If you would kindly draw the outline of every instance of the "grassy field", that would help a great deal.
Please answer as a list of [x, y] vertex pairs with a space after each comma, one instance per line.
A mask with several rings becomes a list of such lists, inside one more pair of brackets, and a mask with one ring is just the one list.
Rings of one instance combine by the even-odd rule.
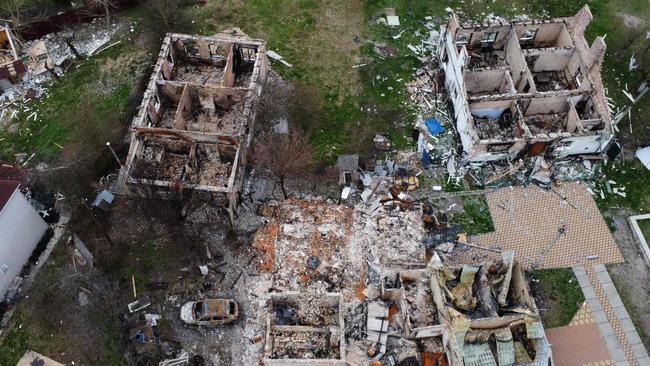
[[[102, 284], [104, 290], [110, 289], [111, 285], [104, 276], [96, 272], [81, 275], [73, 268], [67, 247], [60, 242], [40, 272], [28, 299], [17, 304], [16, 310], [8, 327], [0, 340], [0, 365], [15, 365], [26, 350], [34, 350], [58, 360], [86, 360], [87, 364], [106, 365], [122, 365], [122, 333], [119, 328], [117, 319], [111, 313], [111, 304], [115, 304], [115, 298], [108, 299], [105, 293], [98, 292], [98, 285]], [[88, 305], [80, 306], [77, 295], [86, 289], [90, 301]]]
[[530, 271], [528, 274], [532, 281], [531, 286], [536, 294], [537, 307], [545, 310], [541, 311], [543, 322], [546, 328], [552, 328], [567, 325], [572, 319], [585, 299], [575, 276], [571, 269], [546, 269]]
[[[270, 49], [277, 51], [293, 64], [292, 69], [276, 63], [273, 68], [287, 78], [299, 84], [303, 104], [290, 116], [310, 131], [319, 157], [330, 161], [343, 152], [369, 153], [374, 133], [388, 134], [396, 147], [412, 146], [410, 131], [416, 116], [414, 108], [408, 103], [405, 87], [420, 62], [408, 48], [408, 44], [417, 44], [427, 30], [424, 26], [424, 16], [431, 16], [438, 24], [444, 21], [447, 6], [457, 12], [462, 19], [482, 20], [490, 13], [508, 18], [524, 14], [533, 17], [571, 16], [583, 5], [556, 0], [530, 2], [521, 0], [484, 2], [475, 0], [440, 3], [421, 0], [372, 1], [366, 2], [337, 0], [324, 3], [312, 0], [234, 0], [226, 2], [213, 1], [178, 8], [178, 19], [172, 31], [207, 34], [235, 26], [252, 36], [267, 39]], [[610, 0], [595, 0], [587, 3], [596, 17], [588, 31], [589, 38], [606, 34], [609, 46], [604, 73], [607, 89], [617, 105], [622, 107], [626, 99], [620, 90], [627, 84], [630, 91], [640, 81], [640, 72], [626, 72], [631, 52], [642, 53], [643, 43], [635, 37], [630, 47], [626, 47], [632, 34], [641, 34], [650, 12], [641, 0], [617, 4]], [[0, 155], [5, 158], [17, 151], [36, 151], [45, 157], [57, 154], [60, 149], [55, 144], [64, 145], [71, 140], [71, 129], [64, 117], [67, 109], [78, 104], [70, 101], [91, 94], [83, 86], [99, 72], [93, 59], [52, 89], [52, 100], [34, 106], [47, 112], [37, 126], [25, 121], [33, 135], [7, 136]], [[640, 119], [646, 107], [645, 100], [632, 113], [634, 135], [626, 129], [620, 133], [624, 138], [643, 145], [647, 128]], [[393, 7], [400, 17], [400, 29], [392, 29], [376, 23], [387, 7]], [[129, 96], [132, 89], [128, 82], [113, 91], [113, 100], [119, 103]], [[132, 19], [146, 24], [147, 11], [137, 7], [125, 14]], [[624, 17], [632, 14], [643, 21], [632, 29], [626, 26]], [[137, 47], [125, 46], [112, 51], [113, 56], [136, 51]], [[377, 53], [377, 45], [391, 49], [392, 56]], [[98, 100], [97, 116], [100, 120], [102, 100]], [[392, 38], [400, 31], [404, 31], [398, 40]], [[111, 115], [120, 110], [110, 109]]]
[[596, 188], [607, 192], [607, 188], [604, 180], [611, 181], [616, 182], [609, 185], [613, 187], [625, 187], [625, 197], [615, 194], [606, 194], [605, 199], [597, 198], [597, 202], [601, 211], [616, 210], [620, 208], [630, 208], [636, 212], [643, 213], [650, 212], [650, 185], [646, 183], [650, 181], [650, 171], [644, 167], [642, 163], [636, 159], [632, 160], [617, 161], [609, 164], [604, 170], [605, 176], [603, 182], [600, 182]]
[[463, 197], [463, 202], [464, 212], [459, 214], [455, 214], [450, 217], [451, 223], [459, 225], [463, 231], [469, 235], [474, 235], [491, 232], [495, 230], [488, 205], [484, 195], [478, 196], [467, 196]]
[[637, 222], [643, 235], [646, 240], [646, 243], [650, 238], [650, 219], [645, 219], [647, 220], [643, 220], [637, 221]]

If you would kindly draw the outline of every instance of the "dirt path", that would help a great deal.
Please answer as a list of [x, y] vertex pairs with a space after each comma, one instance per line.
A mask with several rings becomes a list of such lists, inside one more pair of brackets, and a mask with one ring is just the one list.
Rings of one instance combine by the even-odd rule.
[[609, 265], [608, 268], [609, 273], [633, 321], [647, 349], [650, 345], [650, 317], [646, 316], [650, 311], [650, 270], [643, 258], [634, 239], [632, 232], [628, 224], [627, 217], [631, 214], [626, 211], [621, 211], [613, 216], [616, 231], [613, 234], [616, 241], [626, 261], [625, 263]]

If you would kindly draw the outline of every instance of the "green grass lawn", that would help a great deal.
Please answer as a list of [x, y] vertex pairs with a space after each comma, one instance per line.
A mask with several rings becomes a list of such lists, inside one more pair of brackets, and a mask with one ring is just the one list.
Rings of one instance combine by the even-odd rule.
[[642, 234], [646, 240], [646, 242], [650, 241], [650, 219], [647, 219], [643, 220], [636, 221], [639, 226], [642, 233]]
[[[115, 298], [107, 299], [98, 299], [99, 295], [94, 289], [93, 275], [82, 277], [73, 271], [64, 238], [55, 248], [47, 263], [43, 267], [26, 299], [16, 304], [16, 310], [3, 335], [0, 339], [0, 365], [16, 365], [18, 361], [27, 350], [33, 350], [63, 362], [67, 360], [83, 360], [83, 364], [91, 364], [111, 366], [123, 364], [122, 355], [122, 334], [116, 318], [109, 315], [108, 304], [116, 302]], [[83, 307], [79, 305], [77, 296], [81, 288], [92, 289], [89, 295], [91, 303]]]
[[[650, 170], [646, 169], [638, 159], [632, 160], [621, 160], [610, 163], [605, 167], [603, 180], [596, 185], [596, 189], [605, 192], [605, 199], [601, 199], [598, 193], [596, 195], [596, 200], [601, 211], [614, 210], [621, 208], [630, 208], [636, 212], [643, 213], [650, 212], [650, 177]], [[611, 187], [625, 187], [625, 197], [615, 194], [607, 194], [606, 180], [615, 182], [615, 184], [610, 184]]]
[[538, 308], [543, 309], [541, 312], [543, 322], [546, 328], [552, 328], [567, 325], [572, 319], [585, 299], [575, 276], [571, 269], [545, 269], [527, 272], [532, 281], [531, 286], [537, 294], [536, 300]]
[[2, 142], [0, 146], [0, 158], [13, 161], [13, 154], [18, 152], [35, 153], [34, 161], [48, 161], [58, 156], [70, 145], [80, 145], [92, 150], [101, 150], [101, 145], [107, 141], [117, 142], [134, 96], [134, 90], [138, 75], [142, 75], [150, 63], [150, 59], [145, 50], [135, 47], [132, 38], [121, 38], [121, 44], [85, 60], [79, 61], [68, 70], [59, 81], [54, 81], [45, 86], [46, 96], [26, 103], [8, 123], [19, 128], [15, 134], [5, 129], [0, 131]]
[[463, 197], [464, 212], [459, 214], [455, 214], [450, 217], [451, 223], [459, 225], [463, 231], [469, 235], [474, 235], [491, 232], [495, 230], [491, 216], [490, 210], [485, 195], [478, 195], [476, 196], [467, 196]]

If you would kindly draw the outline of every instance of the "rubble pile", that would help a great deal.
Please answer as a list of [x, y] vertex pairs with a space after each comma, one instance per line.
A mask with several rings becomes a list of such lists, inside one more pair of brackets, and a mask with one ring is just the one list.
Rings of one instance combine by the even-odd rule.
[[454, 361], [461, 361], [467, 364], [479, 359], [508, 364], [546, 364], [550, 358], [550, 348], [545, 336], [539, 314], [529, 289], [521, 267], [514, 257], [514, 252], [504, 252], [500, 260], [486, 262], [479, 266], [464, 265], [459, 268], [450, 268], [435, 254], [430, 264], [433, 274], [432, 288], [441, 317], [441, 323], [447, 325], [456, 336], [451, 345]]
[[[353, 210], [348, 207], [329, 204], [322, 200], [303, 200], [291, 199], [284, 202], [269, 203], [260, 209], [261, 214], [269, 220], [268, 224], [262, 227], [255, 236], [253, 242], [254, 247], [273, 251], [274, 264], [272, 268], [275, 287], [285, 290], [298, 290], [313, 285], [324, 284], [328, 291], [339, 291], [346, 288], [353, 288], [363, 269], [363, 253], [357, 246], [349, 245], [348, 238], [352, 230], [353, 218]], [[270, 268], [270, 260], [265, 260], [262, 264], [264, 269]], [[267, 259], [272, 254], [264, 253]]]
[[72, 60], [82, 57], [89, 57], [110, 46], [109, 42], [119, 43], [122, 37], [127, 37], [134, 29], [134, 25], [126, 22], [115, 22], [107, 25], [103, 20], [98, 18], [89, 23], [57, 33], [48, 34], [40, 39], [26, 42], [19, 53], [19, 57], [26, 60], [27, 71], [20, 80], [4, 90], [0, 97], [0, 107], [7, 107], [11, 102], [23, 99], [39, 98], [47, 93], [46, 84], [55, 77], [62, 76]]
[[426, 252], [422, 242], [425, 232], [420, 210], [408, 210], [396, 209], [392, 210], [379, 203], [381, 199], [377, 199], [370, 207], [358, 206], [357, 210], [355, 230], [353, 234], [353, 240], [359, 241], [360, 245], [368, 247], [372, 256], [374, 265], [382, 265], [389, 266], [399, 264], [425, 264]]

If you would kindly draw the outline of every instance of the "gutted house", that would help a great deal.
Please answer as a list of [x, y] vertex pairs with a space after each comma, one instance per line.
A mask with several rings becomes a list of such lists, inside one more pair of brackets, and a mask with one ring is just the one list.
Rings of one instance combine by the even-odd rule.
[[265, 366], [285, 366], [302, 365], [325, 366], [345, 366], [345, 358], [344, 321], [340, 293], [328, 293], [322, 294], [316, 299], [312, 296], [297, 292], [271, 293], [270, 298], [272, 312], [267, 315], [267, 331], [263, 362]]
[[556, 158], [571, 156], [602, 156], [613, 142], [613, 129], [600, 74], [606, 47], [603, 37], [597, 37], [590, 47], [583, 35], [593, 16], [586, 5], [574, 17], [483, 25], [474, 27], [462, 26], [453, 13], [442, 34], [439, 54], [458, 132], [468, 162], [481, 162], [544, 154]]
[[232, 222], [235, 218], [243, 179], [247, 148], [251, 143], [253, 126], [257, 105], [268, 70], [264, 41], [252, 39], [238, 32], [231, 34], [220, 34], [210, 37], [170, 34], [166, 36], [140, 109], [131, 126], [131, 143], [127, 160], [120, 174], [120, 182], [128, 194], [143, 197], [174, 199], [196, 198], [226, 209]]

